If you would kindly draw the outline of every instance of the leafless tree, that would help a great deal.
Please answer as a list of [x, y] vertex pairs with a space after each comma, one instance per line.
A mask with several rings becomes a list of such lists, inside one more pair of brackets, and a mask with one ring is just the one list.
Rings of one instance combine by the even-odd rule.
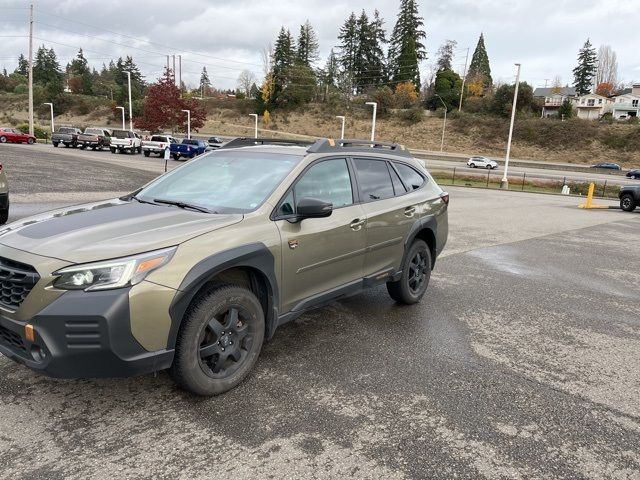
[[262, 48], [261, 53], [261, 57], [263, 68], [263, 73], [265, 77], [271, 72], [272, 66], [273, 51], [273, 47], [270, 42], [267, 46]]
[[603, 83], [607, 83], [613, 86], [616, 86], [618, 81], [618, 65], [616, 52], [608, 45], [603, 45], [598, 48], [597, 61], [596, 86]]
[[250, 94], [252, 85], [257, 82], [257, 78], [255, 74], [248, 70], [243, 70], [240, 74], [238, 78], [238, 88], [245, 93], [246, 98], [250, 96]]

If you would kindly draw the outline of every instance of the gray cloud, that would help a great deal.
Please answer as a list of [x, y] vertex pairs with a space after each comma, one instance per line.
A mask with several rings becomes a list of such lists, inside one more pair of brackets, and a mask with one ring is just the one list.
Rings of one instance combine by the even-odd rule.
[[[132, 55], [149, 81], [161, 75], [168, 54], [183, 54], [183, 79], [188, 83], [197, 83], [201, 69], [206, 65], [215, 86], [225, 88], [234, 87], [240, 70], [249, 69], [261, 76], [261, 49], [274, 40], [281, 25], [297, 34], [300, 24], [309, 19], [319, 35], [323, 60], [337, 41], [338, 30], [350, 12], [380, 10], [390, 33], [397, 14], [399, 0], [380, 0], [374, 4], [366, 0], [343, 1], [339, 0], [273, 1], [239, 0], [232, 2], [200, 0], [182, 0], [178, 3], [167, 0], [112, 0], [105, 2], [81, 0], [42, 1], [36, 4], [35, 45], [45, 44], [54, 48], [65, 65], [82, 46], [93, 67], [98, 68], [111, 57]], [[594, 45], [609, 44], [618, 54], [620, 78], [627, 82], [640, 79], [640, 60], [637, 54], [636, 24], [640, 17], [636, 3], [625, 0], [521, 0], [514, 2], [499, 0], [449, 0], [445, 2], [420, 2], [421, 13], [424, 18], [430, 59], [421, 66], [426, 71], [439, 45], [447, 39], [457, 40], [459, 48], [454, 62], [457, 69], [462, 70], [466, 47], [474, 48], [480, 31], [484, 33], [494, 78], [499, 81], [512, 81], [515, 73], [514, 62], [522, 63], [522, 77], [536, 87], [559, 74], [564, 82], [570, 84], [578, 50], [588, 36]], [[0, 36], [27, 35], [27, 1], [3, 0]], [[3, 38], [0, 66], [13, 70], [18, 54], [27, 52], [27, 38]], [[92, 29], [84, 23], [102, 27]], [[129, 35], [121, 36], [105, 30]]]

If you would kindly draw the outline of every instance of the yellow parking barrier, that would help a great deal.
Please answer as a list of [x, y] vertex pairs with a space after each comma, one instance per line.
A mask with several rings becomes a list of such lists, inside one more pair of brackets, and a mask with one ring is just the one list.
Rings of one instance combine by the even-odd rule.
[[606, 205], [601, 205], [593, 204], [593, 198], [595, 187], [594, 183], [590, 183], [586, 200], [586, 203], [582, 204], [577, 207], [587, 209], [607, 209], [610, 207]]

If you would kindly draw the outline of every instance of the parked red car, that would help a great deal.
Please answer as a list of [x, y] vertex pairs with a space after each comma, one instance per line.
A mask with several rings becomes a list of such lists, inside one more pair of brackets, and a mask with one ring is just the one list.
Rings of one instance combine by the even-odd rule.
[[36, 137], [32, 135], [26, 134], [16, 129], [10, 128], [0, 128], [0, 143], [5, 143], [9, 142], [14, 143], [23, 143], [34, 144], [36, 141]]

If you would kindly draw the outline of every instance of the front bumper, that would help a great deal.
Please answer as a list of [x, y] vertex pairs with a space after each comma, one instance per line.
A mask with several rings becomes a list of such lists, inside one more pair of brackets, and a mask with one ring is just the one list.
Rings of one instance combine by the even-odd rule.
[[[93, 292], [89, 295], [82, 291], [69, 291], [50, 304], [27, 322], [12, 319], [0, 314], [0, 353], [21, 364], [54, 377], [74, 378], [125, 377], [147, 373], [168, 368], [172, 363], [174, 350], [163, 350], [148, 352], [138, 343], [131, 333], [129, 302], [129, 289]], [[35, 338], [33, 343], [26, 339], [24, 326], [28, 323], [34, 326]]]

